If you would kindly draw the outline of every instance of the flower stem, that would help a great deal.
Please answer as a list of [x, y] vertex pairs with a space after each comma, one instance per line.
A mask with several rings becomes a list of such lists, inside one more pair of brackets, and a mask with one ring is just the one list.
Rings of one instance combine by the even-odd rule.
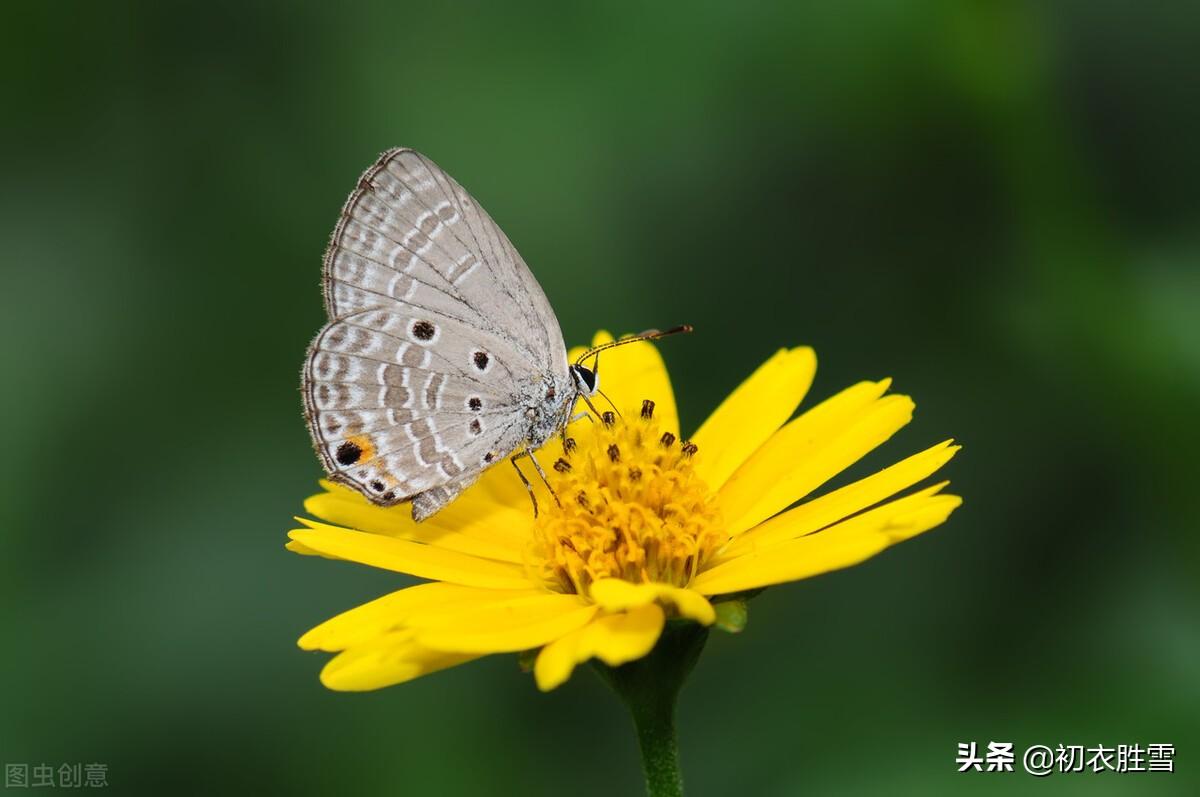
[[642, 757], [643, 770], [649, 797], [681, 797], [683, 792], [675, 723], [677, 697], [685, 679], [695, 665], [707, 639], [708, 629], [695, 623], [683, 621], [672, 621], [665, 626], [659, 641], [651, 653], [641, 659], [613, 668], [596, 661], [596, 669], [629, 708], [636, 728]]
[[650, 797], [682, 797], [682, 774], [679, 766], [677, 737], [675, 726], [675, 700], [669, 700], [660, 705], [643, 705], [635, 708], [631, 707], [639, 741], [647, 792]]

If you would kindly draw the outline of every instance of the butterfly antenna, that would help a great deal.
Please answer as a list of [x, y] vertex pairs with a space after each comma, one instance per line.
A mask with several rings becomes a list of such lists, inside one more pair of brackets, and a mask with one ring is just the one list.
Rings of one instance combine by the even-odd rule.
[[689, 324], [683, 324], [664, 331], [653, 329], [606, 343], [591, 349], [578, 357], [575, 364], [579, 365], [588, 358], [599, 354], [601, 351], [634, 342], [655, 340], [681, 333], [691, 333], [694, 328]]

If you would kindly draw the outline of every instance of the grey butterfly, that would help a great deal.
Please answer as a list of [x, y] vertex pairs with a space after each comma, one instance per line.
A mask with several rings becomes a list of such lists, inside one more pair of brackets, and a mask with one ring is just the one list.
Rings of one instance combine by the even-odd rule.
[[[578, 397], [588, 401], [598, 389], [598, 373], [579, 362], [569, 365], [559, 323], [543, 291], [510, 241], [472, 196], [430, 160], [409, 148], [386, 151], [362, 176], [343, 209], [324, 258], [324, 298], [329, 319], [309, 348], [302, 378], [305, 413], [316, 450], [332, 480], [356, 488], [375, 503], [387, 506], [411, 500], [413, 519], [420, 521], [440, 510], [501, 458], [528, 456], [544, 481], [546, 476], [531, 454], [567, 425]], [[533, 498], [531, 484], [516, 468]]]

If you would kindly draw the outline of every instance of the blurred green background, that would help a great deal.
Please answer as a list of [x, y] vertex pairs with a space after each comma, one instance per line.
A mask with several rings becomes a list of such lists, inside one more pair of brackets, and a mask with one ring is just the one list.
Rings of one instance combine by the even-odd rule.
[[[294, 639], [320, 620], [405, 582], [393, 574], [285, 553], [284, 535], [320, 473], [300, 413], [298, 374], [306, 344], [321, 324], [319, 260], [344, 197], [378, 152], [401, 143], [428, 153], [480, 198], [531, 263], [573, 343], [601, 327], [624, 331], [691, 321], [698, 333], [664, 343], [687, 429], [777, 346], [813, 344], [821, 361], [813, 397], [887, 374], [919, 404], [915, 421], [859, 470], [881, 466], [952, 435], [966, 446], [946, 472], [967, 502], [946, 526], [854, 569], [771, 590], [754, 600], [744, 635], [715, 635], [682, 699], [681, 734], [689, 794], [1195, 794], [1200, 788], [1200, 589], [1198, 585], [1200, 350], [1199, 10], [1194, 2], [876, 2], [761, 5], [156, 3], [31, 4], [10, 8], [0, 38], [4, 100], [0, 320], [6, 454], [0, 481], [1, 757], [5, 762], [107, 762], [113, 794], [628, 794], [641, 790], [635, 740], [618, 703], [586, 669], [559, 691], [543, 696], [510, 656], [495, 657], [371, 695], [331, 694], [316, 679], [325, 656], [297, 651]], [[956, 775], [956, 742], [1047, 744], [1175, 743], [1176, 774]]]

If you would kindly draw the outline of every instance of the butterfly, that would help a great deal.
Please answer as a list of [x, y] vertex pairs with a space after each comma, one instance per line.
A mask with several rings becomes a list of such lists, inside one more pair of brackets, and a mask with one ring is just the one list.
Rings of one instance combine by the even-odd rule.
[[[439, 511], [501, 459], [510, 458], [538, 511], [532, 485], [516, 463], [526, 456], [547, 485], [545, 474], [532, 453], [571, 423], [576, 402], [581, 399], [595, 412], [591, 399], [599, 390], [598, 368], [582, 365], [600, 346], [569, 364], [560, 325], [540, 285], [505, 234], [462, 186], [426, 157], [408, 148], [386, 151], [360, 178], [343, 208], [323, 260], [323, 292], [328, 321], [310, 345], [301, 376], [305, 415], [317, 454], [332, 480], [360, 491], [375, 504], [389, 506], [411, 500], [413, 518], [419, 522]], [[680, 327], [666, 332], [649, 331], [633, 339], [655, 338], [691, 328]]]

